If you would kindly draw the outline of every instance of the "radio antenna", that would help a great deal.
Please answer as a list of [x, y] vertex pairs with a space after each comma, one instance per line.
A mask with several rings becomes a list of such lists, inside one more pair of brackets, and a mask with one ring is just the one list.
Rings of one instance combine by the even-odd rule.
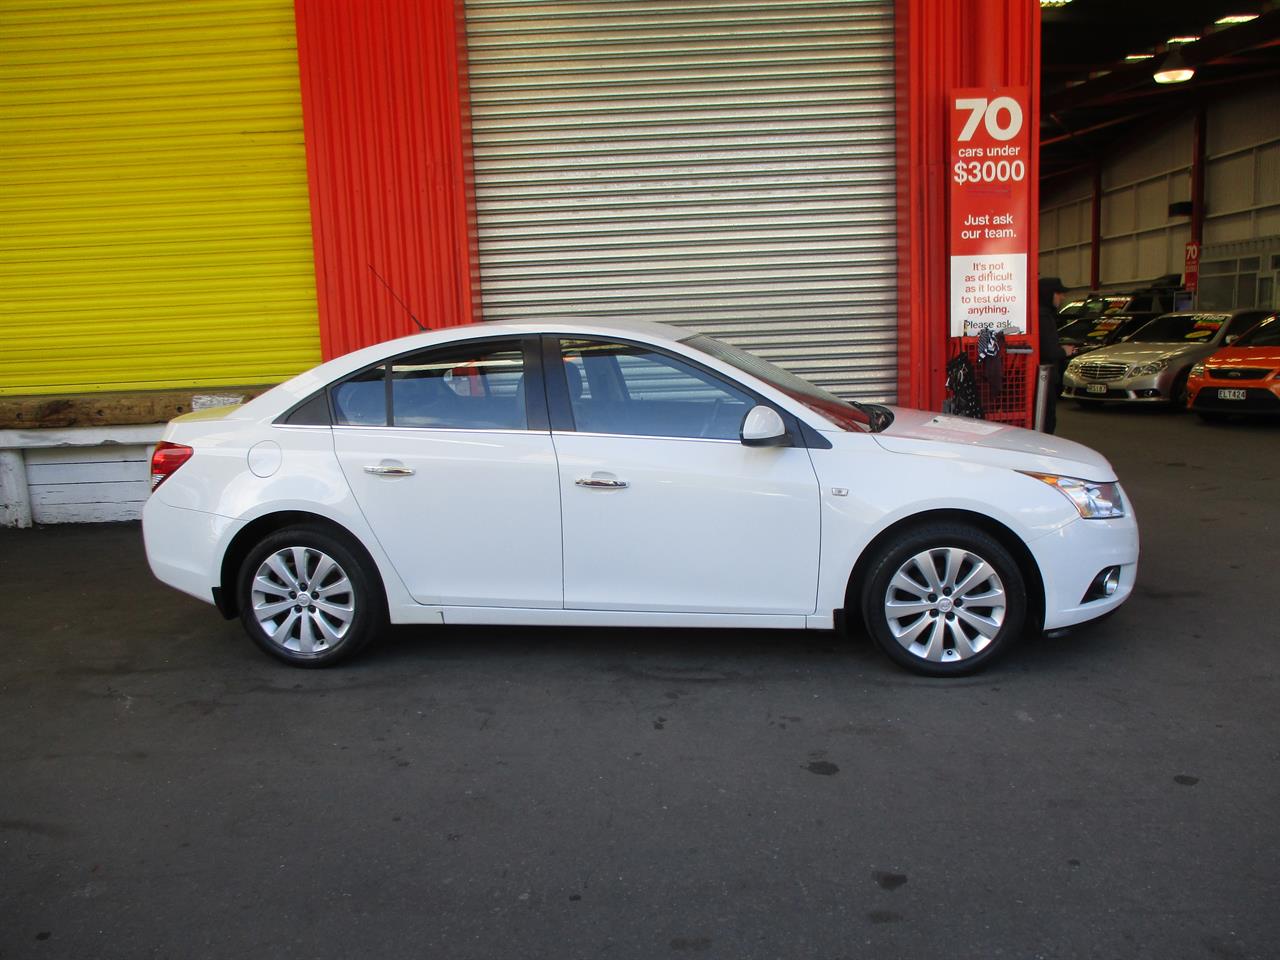
[[390, 285], [378, 272], [371, 264], [367, 264], [369, 269], [373, 274], [382, 284], [395, 300], [405, 311], [422, 332], [428, 332], [428, 328], [426, 328], [404, 301], [400, 297]]

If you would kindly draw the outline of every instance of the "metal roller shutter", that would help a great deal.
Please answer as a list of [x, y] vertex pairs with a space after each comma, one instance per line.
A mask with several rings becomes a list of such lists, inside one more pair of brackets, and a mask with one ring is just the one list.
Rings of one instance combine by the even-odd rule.
[[893, 4], [864, 0], [801, 3], [781, 0], [621, 0], [557, 3], [535, 0], [466, 0], [467, 32], [483, 303], [485, 319], [539, 316], [633, 316], [693, 326], [765, 356], [843, 395], [892, 400], [896, 392], [896, 301], [893, 48]]
[[0, 393], [60, 393], [273, 382], [319, 361], [314, 270], [293, 14], [291, 0], [203, 0], [199, 3], [69, 0], [0, 0], [0, 332]]

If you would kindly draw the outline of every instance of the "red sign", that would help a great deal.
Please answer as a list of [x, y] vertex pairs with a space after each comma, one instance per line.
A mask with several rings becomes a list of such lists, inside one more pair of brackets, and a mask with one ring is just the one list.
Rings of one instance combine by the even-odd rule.
[[1027, 274], [1029, 211], [1030, 137], [1026, 119], [1029, 115], [1027, 88], [956, 89], [952, 93], [950, 141], [950, 190], [951, 336], [974, 336], [986, 328], [1019, 334], [1028, 332], [1028, 289]]
[[1185, 250], [1184, 271], [1184, 285], [1187, 291], [1194, 293], [1197, 289], [1200, 252], [1200, 245], [1197, 241], [1186, 242]]

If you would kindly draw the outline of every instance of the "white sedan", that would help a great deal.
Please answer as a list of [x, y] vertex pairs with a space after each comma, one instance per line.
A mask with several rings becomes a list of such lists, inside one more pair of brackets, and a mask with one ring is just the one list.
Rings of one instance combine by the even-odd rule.
[[291, 665], [326, 666], [361, 649], [389, 622], [829, 629], [856, 617], [897, 663], [930, 676], [968, 673], [990, 662], [1026, 631], [1058, 630], [1114, 611], [1132, 592], [1138, 561], [1137, 522], [1108, 461], [1080, 444], [1023, 429], [909, 409], [844, 402], [788, 372], [708, 336], [649, 322], [503, 322], [429, 332], [360, 350], [308, 371], [244, 405], [194, 413], [173, 420], [152, 457], [153, 491], [143, 513], [150, 567], [159, 579], [240, 618], [256, 644]]

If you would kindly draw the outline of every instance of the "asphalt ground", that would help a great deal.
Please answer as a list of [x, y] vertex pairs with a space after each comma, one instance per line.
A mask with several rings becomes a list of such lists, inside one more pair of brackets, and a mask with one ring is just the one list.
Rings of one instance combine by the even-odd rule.
[[1111, 456], [1140, 515], [1144, 552], [1136, 594], [1118, 614], [1067, 637], [1029, 641], [980, 676], [952, 682], [917, 678], [896, 668], [863, 637], [783, 632], [437, 628], [397, 630], [355, 663], [323, 672], [277, 666], [210, 608], [151, 580], [136, 524], [0, 531], [0, 958], [735, 958], [1274, 958], [1280, 955], [1280, 620], [1279, 616], [1280, 425], [1205, 425], [1191, 417], [1144, 411], [1062, 411], [1062, 430]]

